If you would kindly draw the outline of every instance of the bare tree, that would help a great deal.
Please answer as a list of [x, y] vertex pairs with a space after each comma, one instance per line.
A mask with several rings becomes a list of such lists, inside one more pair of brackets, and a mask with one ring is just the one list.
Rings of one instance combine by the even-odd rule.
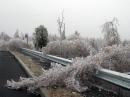
[[118, 20], [115, 18], [113, 18], [113, 20], [109, 22], [104, 23], [102, 27], [103, 27], [102, 30], [102, 31], [104, 34], [105, 46], [111, 46], [117, 44], [115, 45], [119, 45], [120, 41], [120, 36], [119, 36], [117, 27], [118, 25]]
[[61, 40], [64, 40], [66, 38], [65, 35], [65, 28], [64, 15], [63, 15], [64, 11], [63, 10], [61, 15], [62, 15], [60, 18], [59, 16], [57, 20], [58, 26], [58, 31], [60, 35]]
[[57, 20], [58, 26], [58, 31], [60, 35], [60, 40], [61, 40], [60, 44], [61, 46], [60, 47], [60, 52], [62, 57], [62, 39], [63, 41], [66, 37], [65, 36], [65, 28], [64, 15], [63, 16], [64, 11], [63, 10], [60, 18], [59, 16]]

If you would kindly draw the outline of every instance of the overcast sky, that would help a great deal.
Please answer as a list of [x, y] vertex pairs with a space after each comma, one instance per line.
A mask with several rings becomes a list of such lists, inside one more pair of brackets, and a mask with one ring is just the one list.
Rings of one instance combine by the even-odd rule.
[[57, 27], [57, 17], [59, 16], [63, 9], [64, 9], [64, 14], [66, 25], [66, 31], [67, 35], [73, 34], [76, 29], [77, 31], [81, 33], [82, 36], [87, 37], [102, 37], [101, 30], [101, 25], [107, 21], [111, 21], [113, 17], [117, 17], [119, 21], [119, 33], [122, 39], [130, 39], [130, 0], [0, 0], [0, 32], [4, 31], [5, 32], [11, 35], [17, 30], [15, 29], [19, 29], [19, 31], [24, 33], [28, 33], [30, 34], [34, 32], [35, 27], [36, 27], [42, 24], [47, 28], [49, 33], [52, 34], [58, 34]]

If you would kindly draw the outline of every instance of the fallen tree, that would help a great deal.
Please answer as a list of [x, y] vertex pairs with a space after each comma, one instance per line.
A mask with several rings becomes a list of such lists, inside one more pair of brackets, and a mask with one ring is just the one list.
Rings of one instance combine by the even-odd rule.
[[97, 55], [91, 55], [85, 58], [77, 58], [73, 59], [73, 63], [69, 65], [69, 64], [65, 67], [59, 64], [53, 63], [52, 64], [50, 69], [45, 71], [44, 72], [41, 76], [33, 78], [22, 78], [22, 76], [18, 82], [11, 80], [12, 81], [7, 81], [7, 87], [11, 88], [12, 89], [27, 88], [28, 91], [33, 92], [38, 88], [41, 87], [51, 87], [55, 86], [64, 87], [80, 92], [82, 92], [90, 88], [91, 88], [91, 86], [95, 85], [95, 82], [94, 77], [97, 72], [98, 74], [98, 69], [99, 71], [102, 67], [105, 68], [122, 72], [125, 72], [130, 69], [130, 61], [129, 57], [130, 51], [130, 47], [128, 46], [125, 47], [121, 46], [110, 46], [103, 48]]

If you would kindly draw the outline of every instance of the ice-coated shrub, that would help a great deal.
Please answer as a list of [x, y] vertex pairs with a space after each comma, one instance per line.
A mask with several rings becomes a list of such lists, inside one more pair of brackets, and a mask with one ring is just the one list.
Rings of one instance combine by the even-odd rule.
[[1, 40], [8, 41], [12, 38], [5, 33], [6, 32], [1, 32], [0, 35], [0, 42]]
[[11, 39], [7, 44], [9, 45], [7, 45], [10, 50], [18, 50], [20, 48], [29, 48], [29, 45], [24, 41], [20, 39], [16, 39], [18, 38], [14, 39]]
[[75, 39], [77, 40], [68, 40], [56, 41], [48, 43], [47, 46], [42, 50], [45, 50], [46, 53], [54, 55], [59, 56], [66, 58], [82, 57], [85, 57], [89, 55], [90, 53], [89, 45], [88, 45], [87, 41], [84, 41], [80, 39]]
[[83, 37], [81, 37], [79, 32], [77, 31], [75, 31], [75, 33], [71, 35], [66, 39], [71, 40], [81, 39]]
[[[76, 37], [71, 36], [71, 37], [68, 38], [68, 39], [60, 41], [61, 40], [53, 41], [49, 42], [45, 48], [43, 48], [43, 51], [47, 53], [48, 54], [50, 54], [66, 58], [84, 57], [87, 57], [89, 55], [93, 55], [97, 54], [99, 50], [103, 47], [103, 41], [101, 39], [87, 38], [83, 38], [78, 36]], [[74, 38], [71, 38], [72, 37]]]
[[52, 68], [48, 70], [44, 71], [44, 72], [41, 76], [33, 78], [20, 78], [19, 82], [11, 81], [7, 81], [7, 85], [9, 88], [16, 89], [23, 88], [27, 87], [28, 90], [32, 92], [34, 92], [34, 90], [42, 86], [45, 87], [62, 86], [62, 87], [65, 86], [67, 88], [72, 89], [76, 91], [80, 92], [84, 91], [92, 86], [94, 82], [93, 76], [98, 72], [99, 66], [96, 64], [93, 63], [99, 63], [93, 61], [92, 57], [87, 57], [89, 58], [77, 58], [73, 60], [73, 64], [69, 65], [65, 66], [67, 67], [62, 66], [59, 64], [52, 63]]
[[114, 45], [115, 46], [109, 46], [102, 49], [96, 56], [100, 56], [101, 61], [102, 59], [101, 64], [101, 65], [104, 69], [105, 68], [121, 72], [128, 72], [130, 69], [130, 46], [124, 46], [126, 47], [122, 46], [118, 46]]
[[16, 38], [17, 39], [11, 39], [8, 41], [1, 41], [0, 44], [0, 49], [4, 49], [3, 50], [7, 49], [14, 50], [18, 50], [20, 48], [30, 48], [29, 44], [28, 46], [26, 42], [20, 39]]

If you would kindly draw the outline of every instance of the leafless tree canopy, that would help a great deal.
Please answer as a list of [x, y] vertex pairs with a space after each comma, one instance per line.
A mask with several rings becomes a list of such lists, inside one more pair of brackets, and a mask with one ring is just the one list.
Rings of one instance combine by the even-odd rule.
[[63, 10], [60, 18], [59, 16], [57, 20], [58, 26], [58, 31], [60, 35], [61, 40], [64, 40], [66, 38], [65, 35], [65, 28], [64, 15], [63, 16], [64, 11]]

